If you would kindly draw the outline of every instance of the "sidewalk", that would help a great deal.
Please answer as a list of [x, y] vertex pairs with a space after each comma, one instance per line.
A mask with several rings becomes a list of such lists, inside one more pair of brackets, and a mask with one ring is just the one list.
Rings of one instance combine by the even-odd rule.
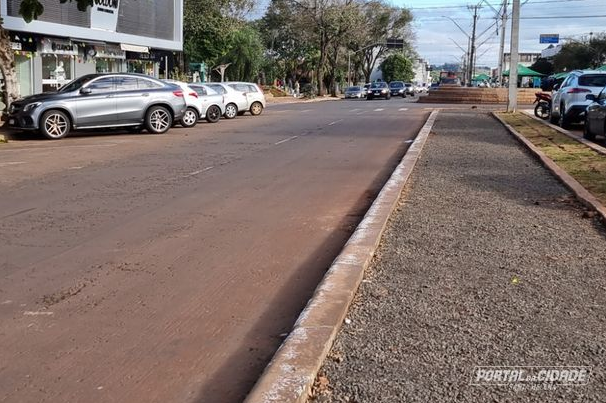
[[[399, 207], [394, 213], [375, 259], [316, 382], [314, 402], [600, 402], [606, 395], [604, 364], [606, 356], [606, 232], [598, 220], [583, 218], [584, 210], [561, 184], [513, 139], [501, 124], [485, 113], [441, 112]], [[592, 370], [587, 386], [560, 386], [553, 390], [517, 390], [509, 386], [469, 386], [475, 366], [590, 366]]]

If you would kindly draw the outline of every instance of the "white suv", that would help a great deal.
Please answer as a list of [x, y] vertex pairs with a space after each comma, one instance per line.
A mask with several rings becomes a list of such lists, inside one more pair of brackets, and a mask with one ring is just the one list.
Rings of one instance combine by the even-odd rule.
[[551, 123], [557, 123], [563, 128], [567, 128], [570, 123], [582, 121], [587, 107], [591, 102], [586, 99], [586, 95], [592, 93], [597, 97], [600, 92], [606, 85], [606, 71], [588, 70], [578, 70], [570, 72], [558, 89], [554, 91], [552, 98], [552, 106], [550, 118]]
[[255, 116], [260, 115], [265, 107], [266, 103], [265, 97], [263, 92], [261, 88], [255, 83], [242, 82], [226, 82], [226, 84], [237, 91], [241, 92], [246, 96], [247, 102], [247, 108], [240, 110], [242, 115], [246, 110], [250, 111], [251, 115]]
[[232, 119], [249, 111], [255, 116], [261, 114], [265, 106], [265, 98], [263, 93], [259, 87], [253, 83], [231, 82], [210, 82], [203, 85], [210, 88], [223, 95], [225, 99], [225, 110], [224, 117], [227, 119]]

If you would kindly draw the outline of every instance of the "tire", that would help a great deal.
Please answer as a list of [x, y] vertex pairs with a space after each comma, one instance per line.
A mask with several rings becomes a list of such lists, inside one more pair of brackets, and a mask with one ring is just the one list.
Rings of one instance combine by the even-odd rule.
[[550, 111], [548, 121], [552, 124], [557, 124], [558, 122], [558, 118], [554, 117], [552, 111]]
[[591, 141], [595, 141], [596, 135], [590, 131], [587, 119], [585, 119], [584, 124], [583, 134], [583, 138]]
[[566, 129], [570, 128], [570, 124], [568, 120], [565, 115], [565, 110], [564, 105], [563, 103], [560, 107], [560, 112], [558, 120], [558, 124], [561, 128]]
[[263, 109], [263, 105], [259, 102], [253, 102], [253, 103], [250, 108], [250, 111], [251, 115], [256, 116], [260, 115], [262, 113]]
[[219, 107], [216, 105], [213, 105], [209, 106], [206, 112], [206, 118], [207, 122], [212, 123], [217, 123], [220, 119], [221, 115], [221, 111]]
[[547, 105], [543, 102], [540, 102], [535, 106], [534, 111], [535, 116], [541, 119], [546, 120], [549, 116], [549, 109]]
[[199, 116], [198, 112], [194, 108], [188, 107], [184, 113], [184, 114], [180, 121], [181, 126], [185, 127], [186, 128], [190, 128], [194, 127], [197, 123]]
[[234, 103], [230, 103], [226, 105], [225, 110], [224, 117], [227, 119], [234, 119], [237, 115], [238, 117], [238, 108]]
[[168, 131], [172, 127], [173, 119], [171, 114], [168, 109], [162, 106], [152, 106], [147, 112], [145, 118], [145, 126], [148, 131], [153, 134], [162, 134]]
[[71, 128], [71, 122], [69, 116], [64, 112], [57, 110], [49, 110], [43, 114], [40, 120], [40, 132], [47, 138], [53, 140], [61, 139], [68, 135]]

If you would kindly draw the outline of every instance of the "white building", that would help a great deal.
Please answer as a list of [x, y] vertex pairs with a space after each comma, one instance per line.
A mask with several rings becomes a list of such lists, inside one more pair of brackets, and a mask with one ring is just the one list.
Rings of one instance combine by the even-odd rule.
[[41, 0], [45, 10], [38, 20], [27, 23], [20, 17], [18, 11], [21, 0], [0, 0], [4, 28], [9, 31], [14, 52], [20, 92], [22, 96], [55, 89], [77, 77], [94, 72], [135, 72], [164, 77], [173, 68], [175, 52], [181, 51], [183, 44], [183, 0], [94, 0], [94, 5], [85, 12], [78, 11], [76, 2], [61, 3], [57, 0]]

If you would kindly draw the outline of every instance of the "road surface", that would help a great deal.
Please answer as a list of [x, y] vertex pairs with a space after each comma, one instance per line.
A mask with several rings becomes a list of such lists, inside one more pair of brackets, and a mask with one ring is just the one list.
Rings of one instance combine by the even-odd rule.
[[252, 387], [334, 259], [429, 114], [427, 107], [396, 98], [389, 101], [341, 101], [272, 105], [259, 117], [244, 116], [214, 124], [202, 123], [191, 129], [175, 128], [165, 135], [102, 133], [77, 135], [60, 141], [46, 141], [30, 136], [0, 147], [0, 402], [239, 402]]

